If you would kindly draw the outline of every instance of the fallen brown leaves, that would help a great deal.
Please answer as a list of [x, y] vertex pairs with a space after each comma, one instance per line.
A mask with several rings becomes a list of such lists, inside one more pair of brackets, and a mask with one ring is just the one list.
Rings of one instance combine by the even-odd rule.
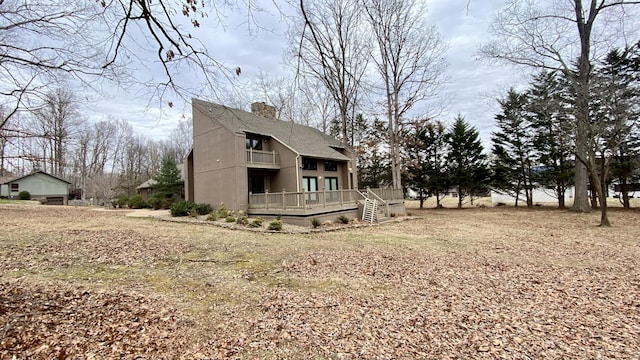
[[148, 263], [175, 255], [180, 246], [168, 246], [135, 230], [126, 230], [115, 229], [111, 230], [66, 230], [51, 232], [46, 232], [26, 246], [19, 244], [7, 245], [7, 251], [11, 255], [0, 259], [0, 269], [9, 270], [25, 265], [24, 260], [31, 260], [27, 265], [30, 270], [54, 267], [67, 267], [80, 264], [93, 265], [97, 264], [110, 265], [129, 265], [139, 262], [144, 262]]
[[[0, 238], [0, 332], [0, 357], [33, 358], [342, 358], [346, 359], [485, 358], [527, 359], [534, 358], [582, 359], [587, 358], [626, 359], [639, 357], [640, 342], [640, 212], [612, 211], [613, 229], [596, 228], [597, 216], [548, 210], [480, 209], [413, 212], [423, 219], [333, 233], [294, 235], [248, 233], [194, 225], [125, 218], [121, 215], [62, 208], [30, 208], [28, 213], [0, 207], [0, 225], [6, 238]], [[112, 278], [88, 272], [77, 278], [67, 276], [76, 265], [109, 273], [112, 264], [139, 282], [119, 281], [117, 272]], [[54, 218], [46, 227], [37, 225]]]
[[160, 299], [122, 293], [115, 291], [107, 293], [63, 286], [48, 286], [36, 285], [21, 281], [3, 281], [0, 285], [0, 330], [3, 336], [0, 342], [0, 358], [57, 359], [75, 358], [100, 359], [184, 358], [188, 355], [189, 323], [181, 321], [179, 313]]

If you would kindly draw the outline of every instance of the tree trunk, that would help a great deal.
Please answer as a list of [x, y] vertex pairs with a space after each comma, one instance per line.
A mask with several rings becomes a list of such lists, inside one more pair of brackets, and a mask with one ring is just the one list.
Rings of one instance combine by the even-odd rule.
[[606, 182], [602, 179], [606, 179], [608, 175], [606, 169], [607, 164], [603, 161], [602, 169], [600, 173], [598, 173], [595, 157], [596, 159], [595, 152], [591, 152], [590, 167], [595, 170], [591, 174], [592, 192], [596, 192], [597, 197], [600, 203], [601, 217], [600, 226], [608, 227], [612, 225], [609, 221], [607, 211], [607, 202], [606, 198], [607, 194], [607, 187]]
[[611, 224], [608, 218], [607, 207], [607, 187], [606, 182], [602, 181], [603, 182], [597, 181], [600, 182], [600, 191], [598, 192], [598, 196], [600, 201], [601, 217], [600, 226], [606, 227], [610, 227]]
[[341, 129], [342, 139], [342, 143], [346, 145], [348, 144], [347, 125], [347, 121], [346, 110], [343, 110], [341, 114]]
[[629, 209], [630, 207], [630, 201], [628, 192], [627, 181], [627, 177], [623, 177], [619, 180], [621, 180], [620, 189], [620, 196], [622, 204], [625, 209]]
[[[531, 208], [532, 206], [533, 208], [533, 187], [531, 183], [530, 176], [529, 177], [529, 181], [525, 180], [525, 186], [527, 198], [527, 207]], [[531, 173], [531, 171], [528, 172]]]
[[[585, 139], [587, 132], [583, 123], [583, 120], [578, 120], [576, 135], [576, 145], [575, 150], [576, 154], [575, 167], [575, 177], [574, 181], [575, 185], [574, 202], [571, 211], [587, 213], [592, 211], [589, 201], [588, 190], [588, 175], [587, 166], [580, 159], [587, 159], [587, 145]], [[578, 115], [584, 111], [577, 111]]]
[[591, 207], [593, 210], [597, 210], [598, 208], [598, 200], [599, 196], [597, 191], [594, 188], [592, 184], [591, 188], [590, 197]]
[[462, 202], [461, 187], [459, 187], [457, 188], [458, 196], [458, 209], [461, 209], [462, 207]]
[[588, 161], [589, 123], [589, 106], [590, 102], [589, 81], [591, 67], [590, 62], [590, 41], [592, 26], [597, 13], [594, 8], [596, 5], [596, 0], [591, 0], [591, 4], [587, 19], [584, 18], [584, 14], [582, 6], [582, 0], [574, 0], [574, 7], [581, 44], [581, 49], [578, 61], [578, 72], [577, 76], [569, 74], [574, 86], [576, 94], [575, 113], [576, 120], [575, 161], [575, 177], [574, 181], [575, 185], [574, 202], [572, 210], [578, 212], [591, 212], [588, 197], [588, 170], [585, 162]]
[[557, 189], [558, 201], [558, 205], [559, 209], [564, 210], [565, 208], [565, 195], [566, 189], [561, 186], [558, 186]]

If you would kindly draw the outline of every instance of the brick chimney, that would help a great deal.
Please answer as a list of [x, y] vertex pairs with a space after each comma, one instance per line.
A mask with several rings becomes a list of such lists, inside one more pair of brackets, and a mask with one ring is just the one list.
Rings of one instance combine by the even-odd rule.
[[255, 102], [251, 104], [251, 112], [256, 115], [271, 119], [275, 119], [276, 117], [276, 111], [275, 107], [268, 105], [264, 102]]

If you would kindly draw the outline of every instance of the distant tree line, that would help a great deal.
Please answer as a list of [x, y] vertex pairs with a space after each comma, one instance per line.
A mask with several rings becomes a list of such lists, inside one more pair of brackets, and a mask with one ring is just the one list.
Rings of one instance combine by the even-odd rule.
[[614, 182], [620, 191], [620, 199], [625, 209], [630, 206], [629, 200], [630, 184], [639, 180], [640, 144], [638, 130], [638, 117], [640, 110], [640, 43], [630, 47], [611, 51], [602, 62], [594, 66], [591, 83], [587, 149], [587, 158], [575, 156], [575, 114], [576, 92], [562, 73], [543, 71], [534, 77], [528, 90], [521, 92], [511, 89], [500, 102], [502, 113], [496, 116], [497, 131], [492, 134], [495, 178], [494, 188], [517, 195], [523, 192], [527, 206], [532, 206], [531, 194], [534, 187], [541, 186], [553, 190], [559, 201], [559, 207], [564, 208], [564, 194], [568, 187], [573, 185], [573, 172], [575, 161], [584, 162], [589, 174], [592, 207], [606, 211], [608, 188]]
[[177, 163], [182, 163], [192, 144], [191, 120], [177, 122], [175, 127], [165, 139], [156, 140], [140, 134], [136, 134], [131, 125], [125, 120], [109, 117], [99, 121], [90, 121], [84, 117], [79, 109], [79, 103], [75, 94], [65, 89], [56, 89], [33, 102], [30, 111], [20, 111], [7, 120], [4, 127], [0, 131], [0, 176], [17, 176], [40, 170], [70, 181], [72, 198], [112, 199], [120, 195], [132, 196], [140, 184], [156, 175], [160, 169], [163, 159], [170, 158]]
[[481, 146], [474, 144], [473, 130], [459, 117], [449, 129], [440, 121], [431, 120], [414, 123], [411, 130], [405, 133], [406, 185], [419, 191], [421, 200], [426, 196], [436, 196], [437, 203], [449, 188], [456, 188], [463, 197], [488, 188], [514, 196], [517, 206], [521, 200], [529, 207], [533, 206], [533, 190], [542, 188], [551, 193], [558, 199], [558, 207], [565, 208], [565, 192], [573, 186], [575, 161], [584, 162], [589, 172], [592, 207], [606, 211], [606, 199], [610, 185], [615, 184], [620, 194], [620, 201], [626, 209], [630, 206], [629, 195], [633, 184], [640, 182], [640, 138], [638, 118], [640, 111], [640, 44], [611, 51], [602, 62], [594, 65], [590, 94], [587, 158], [576, 157], [575, 140], [575, 116], [576, 96], [575, 89], [561, 71], [542, 71], [533, 76], [528, 88], [522, 92], [512, 88], [498, 101], [502, 111], [495, 116], [496, 129], [491, 136], [492, 146], [487, 168], [483, 164], [484, 159], [481, 154]]

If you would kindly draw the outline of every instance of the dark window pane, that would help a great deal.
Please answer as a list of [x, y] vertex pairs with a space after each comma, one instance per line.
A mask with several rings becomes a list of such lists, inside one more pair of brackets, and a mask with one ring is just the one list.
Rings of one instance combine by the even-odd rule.
[[337, 162], [335, 161], [325, 160], [324, 163], [324, 170], [327, 171], [337, 171]]
[[325, 190], [329, 191], [333, 191], [338, 190], [338, 178], [336, 177], [326, 177], [325, 180]]
[[247, 135], [246, 138], [246, 149], [261, 150], [262, 150], [262, 138], [258, 136], [254, 135]]
[[305, 170], [317, 170], [317, 162], [315, 159], [305, 158], [303, 156], [302, 161], [302, 169]]

